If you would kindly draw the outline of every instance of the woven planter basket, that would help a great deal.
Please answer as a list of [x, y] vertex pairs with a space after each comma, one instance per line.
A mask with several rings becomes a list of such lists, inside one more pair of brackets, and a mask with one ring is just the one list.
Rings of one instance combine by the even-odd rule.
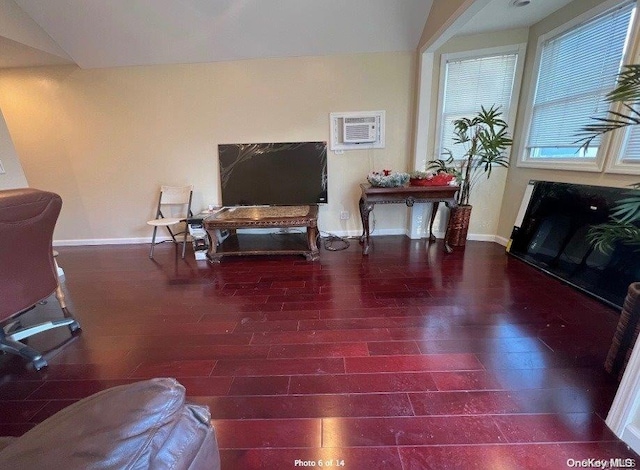
[[640, 282], [630, 284], [620, 316], [616, 331], [605, 362], [605, 370], [615, 376], [620, 380], [624, 372], [640, 330]]
[[469, 223], [472, 207], [471, 205], [462, 205], [451, 209], [450, 215], [445, 237], [450, 246], [459, 247], [465, 245], [468, 231]]

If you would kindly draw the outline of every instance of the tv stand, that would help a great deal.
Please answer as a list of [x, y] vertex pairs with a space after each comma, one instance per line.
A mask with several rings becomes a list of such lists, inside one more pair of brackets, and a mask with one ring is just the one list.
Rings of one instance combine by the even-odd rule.
[[[204, 225], [210, 240], [209, 250], [207, 256], [210, 262], [218, 264], [223, 256], [263, 255], [286, 255], [293, 254], [304, 255], [308, 261], [314, 261], [320, 258], [316, 239], [318, 235], [317, 223], [318, 205], [308, 206], [269, 206], [247, 207], [242, 206], [226, 208], [204, 219]], [[236, 229], [255, 228], [302, 228], [306, 228], [306, 233], [258, 234], [238, 234]], [[218, 240], [218, 233], [223, 230], [229, 231], [229, 236], [222, 240]]]

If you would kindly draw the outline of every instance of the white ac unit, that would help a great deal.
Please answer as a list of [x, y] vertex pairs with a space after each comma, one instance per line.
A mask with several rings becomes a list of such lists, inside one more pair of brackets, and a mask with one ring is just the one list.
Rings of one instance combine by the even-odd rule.
[[385, 111], [359, 111], [357, 112], [350, 112], [330, 113], [330, 150], [341, 153], [345, 150], [355, 150], [385, 148]]
[[343, 121], [343, 141], [346, 143], [366, 143], [375, 142], [377, 138], [377, 121], [375, 116], [369, 116], [365, 117], [345, 117]]

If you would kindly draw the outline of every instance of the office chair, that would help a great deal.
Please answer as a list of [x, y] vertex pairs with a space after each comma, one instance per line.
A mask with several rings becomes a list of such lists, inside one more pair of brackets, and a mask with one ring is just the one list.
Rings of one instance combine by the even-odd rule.
[[[52, 246], [53, 231], [63, 202], [58, 194], [30, 188], [17, 189], [0, 191], [0, 351], [19, 355], [29, 360], [37, 371], [48, 365], [40, 352], [25, 344], [21, 340], [50, 329], [65, 326], [73, 333], [80, 331], [80, 325], [73, 317], [66, 305], [63, 292], [60, 286]], [[48, 321], [23, 328], [18, 317], [49, 297], [55, 293], [63, 313], [64, 319]]]
[[171, 229], [171, 227], [186, 221], [186, 219], [193, 216], [191, 208], [193, 185], [183, 187], [165, 186], [161, 186], [160, 194], [157, 207], [155, 219], [149, 221], [146, 223], [154, 227], [150, 251], [149, 258], [153, 259], [156, 236], [158, 227], [165, 227], [169, 233], [174, 243], [178, 243], [176, 236], [183, 233], [182, 250], [182, 257], [184, 260], [185, 255], [187, 236], [188, 231], [186, 226], [183, 232], [174, 233]]

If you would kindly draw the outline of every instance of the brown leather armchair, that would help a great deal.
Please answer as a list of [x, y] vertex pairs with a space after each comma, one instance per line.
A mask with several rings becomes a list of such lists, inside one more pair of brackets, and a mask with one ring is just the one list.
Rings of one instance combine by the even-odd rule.
[[[53, 257], [52, 242], [54, 228], [62, 205], [60, 195], [31, 188], [17, 189], [0, 191], [0, 351], [17, 354], [31, 361], [37, 371], [48, 364], [41, 353], [20, 341], [25, 338], [50, 329], [65, 326], [74, 334], [80, 327], [67, 308], [62, 290], [59, 285], [56, 265]], [[29, 310], [55, 292], [62, 309], [64, 318], [26, 327], [21, 327], [19, 315]]]
[[20, 470], [122, 470], [220, 470], [219, 450], [207, 407], [185, 402], [185, 388], [173, 378], [158, 378], [110, 388], [77, 402], [58, 412], [20, 437], [10, 439], [3, 449], [0, 442], [0, 468]]

